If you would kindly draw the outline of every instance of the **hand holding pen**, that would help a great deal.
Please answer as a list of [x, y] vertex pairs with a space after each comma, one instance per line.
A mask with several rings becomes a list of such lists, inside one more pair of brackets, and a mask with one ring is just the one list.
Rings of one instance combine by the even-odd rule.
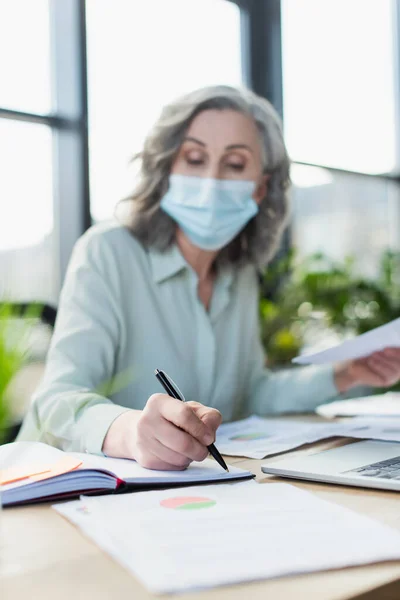
[[[166, 373], [158, 369], [155, 370], [155, 375], [165, 390], [170, 396], [179, 400], [186, 403], [184, 396], [177, 386]], [[221, 467], [228, 471], [229, 470], [224, 460], [213, 443], [207, 446], [208, 450]]]
[[143, 410], [125, 410], [114, 420], [108, 430], [101, 450], [108, 456], [134, 459], [142, 466], [149, 469], [162, 470], [180, 470], [185, 468], [193, 461], [201, 461], [207, 457], [209, 453], [208, 446], [214, 441], [216, 432], [222, 420], [220, 411], [195, 402], [182, 402], [178, 401], [168, 393], [156, 393], [149, 397]]

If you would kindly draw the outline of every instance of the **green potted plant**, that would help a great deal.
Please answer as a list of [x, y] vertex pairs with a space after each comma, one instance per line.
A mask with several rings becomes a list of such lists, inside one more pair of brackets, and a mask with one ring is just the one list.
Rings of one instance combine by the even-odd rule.
[[0, 444], [5, 443], [11, 440], [14, 427], [13, 412], [9, 393], [10, 385], [14, 378], [26, 361], [28, 346], [27, 342], [30, 326], [29, 320], [24, 317], [37, 317], [37, 308], [34, 315], [28, 306], [22, 319], [17, 319], [17, 313], [14, 306], [10, 303], [0, 303]]
[[384, 324], [400, 316], [400, 253], [389, 250], [383, 251], [376, 278], [372, 279], [357, 274], [354, 259], [348, 258], [341, 263], [333, 261], [320, 252], [299, 261], [294, 249], [288, 255], [267, 269], [261, 281], [260, 314], [262, 337], [270, 366], [288, 366], [291, 360], [306, 343], [310, 341], [318, 328], [334, 332], [339, 339], [347, 335], [358, 335]]

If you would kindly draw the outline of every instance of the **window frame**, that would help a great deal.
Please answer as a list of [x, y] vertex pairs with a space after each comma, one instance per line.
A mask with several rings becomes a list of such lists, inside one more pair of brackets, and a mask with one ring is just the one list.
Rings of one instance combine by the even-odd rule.
[[55, 272], [58, 276], [57, 289], [61, 287], [73, 246], [80, 235], [91, 225], [89, 183], [89, 164], [86, 53], [85, 0], [49, 0], [50, 16], [50, 72], [52, 92], [52, 112], [48, 114], [25, 112], [0, 107], [0, 118], [48, 126], [51, 130], [53, 139], [52, 149], [54, 232], [57, 251]]

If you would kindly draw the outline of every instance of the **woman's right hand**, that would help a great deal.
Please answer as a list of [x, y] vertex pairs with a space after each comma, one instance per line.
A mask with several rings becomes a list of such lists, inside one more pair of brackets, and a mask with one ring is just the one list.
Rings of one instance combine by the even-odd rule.
[[103, 445], [103, 452], [109, 456], [134, 459], [142, 466], [150, 469], [165, 470], [181, 470], [187, 467], [191, 461], [202, 461], [208, 456], [207, 446], [214, 442], [216, 431], [222, 420], [220, 412], [196, 402], [182, 402], [164, 394], [154, 394], [149, 398], [143, 411], [135, 410], [129, 410], [121, 414], [111, 425], [106, 435]]

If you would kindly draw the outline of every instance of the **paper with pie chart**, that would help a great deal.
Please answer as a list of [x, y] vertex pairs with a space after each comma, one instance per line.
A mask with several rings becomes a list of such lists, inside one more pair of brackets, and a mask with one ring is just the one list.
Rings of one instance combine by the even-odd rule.
[[231, 423], [221, 425], [217, 432], [216, 446], [222, 454], [233, 456], [241, 456], [258, 459], [285, 451], [310, 443], [338, 435], [347, 435], [348, 426], [336, 423], [316, 423], [293, 421], [285, 419], [269, 419], [252, 416], [252, 417]]
[[187, 495], [177, 496], [175, 495], [168, 498], [163, 499], [160, 503], [161, 507], [173, 510], [200, 510], [213, 507], [216, 503], [216, 500], [204, 495], [200, 496], [193, 496]]
[[54, 508], [82, 529], [85, 534], [138, 579], [152, 593], [168, 593], [192, 591], [215, 586], [350, 566], [400, 558], [400, 534], [395, 530], [285, 483], [258, 484], [250, 482], [191, 487], [108, 496], [82, 497], [81, 501], [58, 504]]

